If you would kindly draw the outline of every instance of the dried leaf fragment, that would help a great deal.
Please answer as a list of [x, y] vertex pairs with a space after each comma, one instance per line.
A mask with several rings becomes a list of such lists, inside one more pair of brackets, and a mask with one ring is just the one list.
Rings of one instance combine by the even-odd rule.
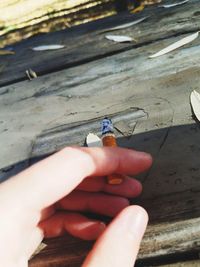
[[199, 32], [197, 32], [195, 33], [183, 38], [180, 40], [172, 44], [156, 53], [150, 56], [149, 57], [149, 58], [153, 58], [161, 56], [170, 52], [191, 42], [196, 39], [199, 35]]
[[134, 21], [128, 23], [122, 24], [118, 26], [106, 29], [100, 32], [100, 33], [112, 31], [118, 30], [130, 27], [134, 25], [138, 24], [143, 21], [147, 19], [149, 17], [145, 16], [147, 17], [144, 17]]
[[146, 5], [151, 5], [156, 4], [161, 2], [163, 0], [143, 0], [143, 4]]
[[134, 14], [142, 11], [145, 7], [144, 3], [143, 5], [142, 3], [140, 6], [130, 11], [130, 13], [133, 13]]
[[31, 69], [27, 69], [29, 70], [26, 70], [26, 74], [29, 79], [30, 80], [34, 79], [38, 77], [36, 73], [36, 72]]
[[52, 45], [45, 45], [34, 47], [31, 49], [34, 51], [43, 51], [52, 50], [56, 50], [66, 47], [63, 45], [56, 44]]
[[15, 54], [15, 52], [11, 50], [0, 50], [0, 55], [11, 55]]
[[188, 2], [190, 0], [186, 0], [178, 2], [171, 4], [165, 4], [161, 5], [161, 7], [166, 8], [171, 8], [177, 6], [182, 5]]
[[102, 147], [103, 145], [102, 141], [96, 134], [90, 133], [89, 133], [86, 138], [86, 143], [88, 147]]
[[120, 35], [106, 35], [106, 37], [105, 35], [106, 39], [116, 42], [121, 43], [126, 42], [130, 42], [134, 41], [134, 39], [128, 36]]
[[37, 248], [30, 258], [30, 259], [34, 257], [36, 255], [40, 253], [40, 251], [42, 251], [47, 245], [45, 243], [41, 243]]
[[191, 105], [194, 113], [198, 120], [200, 121], [200, 94], [198, 92], [194, 90], [194, 92], [193, 90], [190, 96]]

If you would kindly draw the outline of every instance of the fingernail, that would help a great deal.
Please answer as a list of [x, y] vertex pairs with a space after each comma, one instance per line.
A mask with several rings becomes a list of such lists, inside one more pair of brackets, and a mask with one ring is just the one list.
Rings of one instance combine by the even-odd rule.
[[141, 194], [142, 190], [142, 185], [140, 181], [136, 180], [134, 180], [133, 187], [134, 196], [133, 194], [134, 198], [135, 197]]
[[99, 235], [103, 232], [105, 232], [103, 231], [107, 228], [106, 227], [105, 223], [101, 222], [99, 222]]
[[101, 222], [95, 222], [91, 223], [91, 224], [88, 229], [89, 229], [89, 231], [86, 239], [89, 240], [96, 240], [104, 231], [106, 227], [105, 223]]
[[126, 232], [128, 228], [130, 232], [134, 238], [142, 238], [146, 229], [146, 228], [148, 221], [148, 216], [145, 210], [142, 208], [138, 206], [130, 206], [123, 211], [124, 214], [123, 215], [124, 226], [126, 227]]
[[150, 161], [152, 162], [152, 158], [151, 154], [145, 152], [139, 151], [141, 152], [138, 152], [141, 157], [141, 158], [145, 158]]

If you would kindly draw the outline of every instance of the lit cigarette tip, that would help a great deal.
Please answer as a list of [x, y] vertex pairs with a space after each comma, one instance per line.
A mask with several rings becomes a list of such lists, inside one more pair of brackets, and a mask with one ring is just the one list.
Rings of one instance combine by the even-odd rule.
[[118, 174], [115, 174], [107, 176], [107, 178], [108, 184], [115, 185], [121, 184], [123, 181], [123, 176]]

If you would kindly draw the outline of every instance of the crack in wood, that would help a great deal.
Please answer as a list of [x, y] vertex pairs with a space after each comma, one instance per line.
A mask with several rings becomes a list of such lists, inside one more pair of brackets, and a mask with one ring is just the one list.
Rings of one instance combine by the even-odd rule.
[[[104, 116], [100, 116], [91, 120], [81, 121], [65, 125], [63, 125], [46, 130], [38, 136], [34, 143], [35, 143], [32, 152], [32, 156], [39, 156], [43, 154], [48, 154], [54, 152], [63, 147], [69, 145], [83, 145], [85, 138], [89, 132], [93, 132], [97, 134], [101, 135], [100, 128], [100, 123]], [[146, 117], [146, 113], [143, 109], [137, 108], [132, 108], [124, 111], [112, 114], [105, 114], [111, 118], [114, 124], [123, 121], [128, 125], [131, 123], [135, 122], [139, 119]], [[129, 128], [129, 126], [125, 126]]]

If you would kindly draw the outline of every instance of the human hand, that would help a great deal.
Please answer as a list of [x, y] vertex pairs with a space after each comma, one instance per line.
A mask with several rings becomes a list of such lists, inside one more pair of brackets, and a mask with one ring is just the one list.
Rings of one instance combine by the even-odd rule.
[[[103, 266], [133, 266], [139, 247], [140, 242], [146, 227], [147, 221], [147, 214], [142, 208], [134, 206], [124, 209], [120, 214], [119, 211], [128, 206], [128, 200], [125, 198], [135, 196], [139, 194], [141, 190], [140, 183], [127, 177], [121, 186], [116, 186], [106, 185], [103, 176], [113, 173], [130, 174], [136, 174], [147, 169], [151, 164], [151, 158], [148, 154], [120, 148], [74, 148], [66, 148], [50, 157], [36, 164], [0, 185], [0, 209], [1, 213], [0, 230], [1, 241], [0, 250], [0, 262], [3, 267], [18, 266], [22, 267], [27, 266], [29, 258], [44, 237], [61, 235], [66, 231], [76, 236], [86, 239], [96, 239], [100, 233], [104, 231], [86, 260], [84, 266], [94, 267]], [[105, 224], [101, 222], [88, 219], [88, 218], [75, 212], [89, 210], [93, 212], [113, 216], [119, 213], [113, 222], [109, 225], [105, 231]], [[67, 211], [60, 211], [61, 208]]]

